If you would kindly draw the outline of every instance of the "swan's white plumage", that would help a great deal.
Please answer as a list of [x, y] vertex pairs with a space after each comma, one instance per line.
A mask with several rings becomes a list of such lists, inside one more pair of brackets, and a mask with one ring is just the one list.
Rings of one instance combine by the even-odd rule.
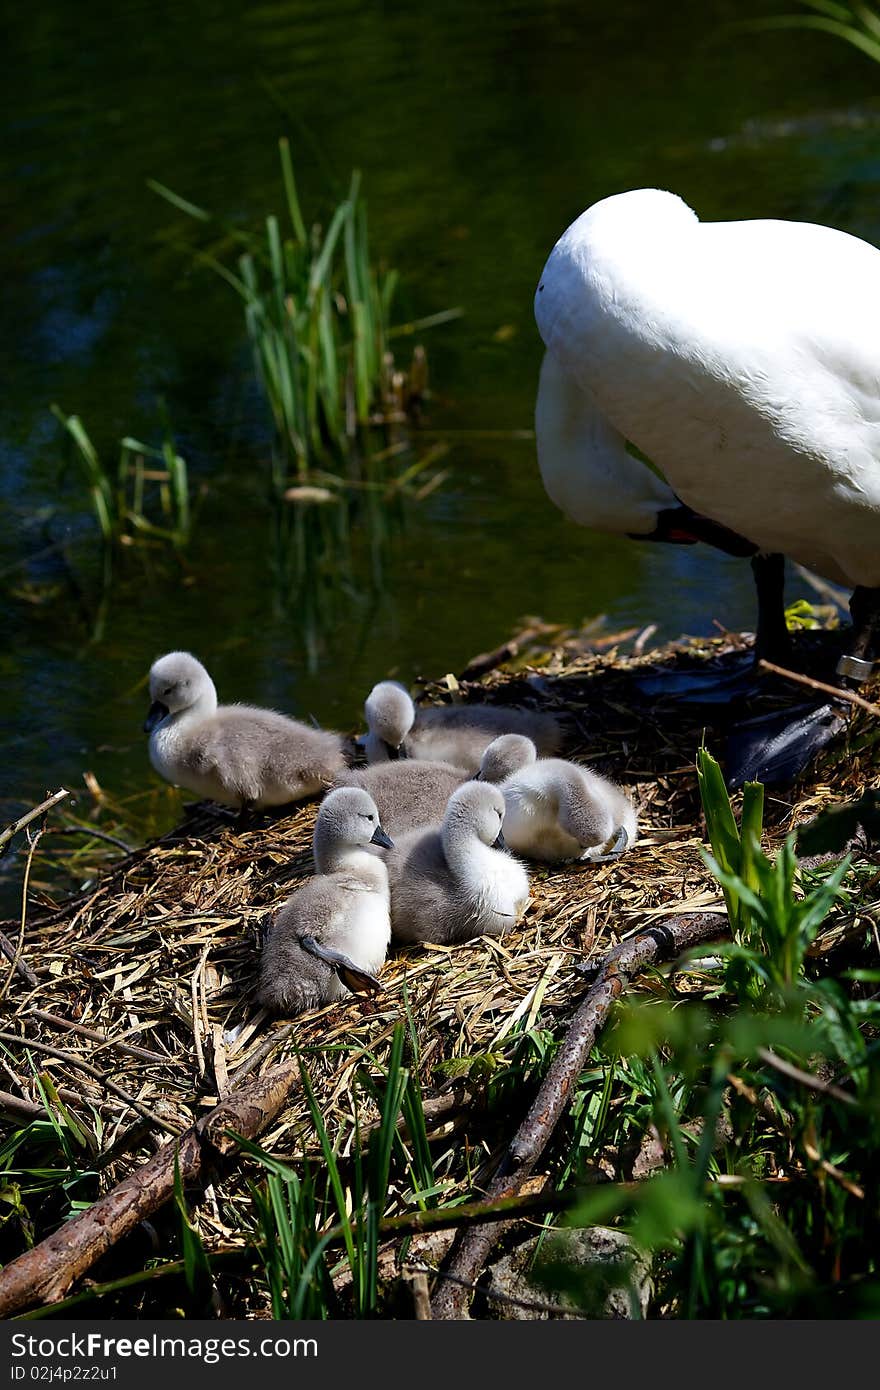
[[[833, 580], [854, 585], [880, 586], [880, 345], [880, 251], [853, 236], [813, 224], [773, 221], [702, 223], [679, 198], [657, 190], [641, 190], [605, 199], [580, 216], [559, 240], [546, 264], [535, 300], [537, 322], [554, 366], [543, 374], [536, 417], [542, 468], [550, 495], [583, 525], [645, 533], [649, 526], [632, 524], [632, 511], [651, 506], [657, 483], [649, 471], [623, 473], [624, 525], [615, 524], [614, 507], [602, 494], [609, 486], [609, 447], [626, 438], [660, 468], [677, 496], [696, 511], [740, 533], [765, 551], [781, 551]], [[568, 394], [564, 448], [551, 436], [555, 413], [540, 396], [561, 392], [559, 367], [581, 395]]]

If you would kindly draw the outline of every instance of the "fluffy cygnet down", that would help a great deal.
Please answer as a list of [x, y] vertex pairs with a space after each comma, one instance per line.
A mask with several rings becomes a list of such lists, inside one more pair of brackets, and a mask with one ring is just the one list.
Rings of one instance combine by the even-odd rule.
[[559, 749], [562, 735], [561, 727], [554, 716], [519, 708], [470, 704], [416, 708], [407, 690], [395, 681], [383, 681], [373, 687], [365, 703], [365, 713], [368, 730], [364, 743], [368, 762], [373, 763], [404, 757], [447, 762], [473, 773], [477, 772], [484, 750], [494, 738], [506, 733], [515, 733], [530, 738], [542, 755], [550, 755]]
[[[379, 809], [383, 826], [394, 837], [420, 827], [437, 824], [442, 820], [449, 798], [455, 790], [469, 779], [468, 772], [449, 763], [417, 759], [377, 763], [365, 769], [349, 770], [336, 779], [336, 786], [359, 786], [369, 792]], [[509, 734], [495, 739], [486, 748], [476, 775], [480, 780], [494, 783], [535, 761], [536, 749], [531, 740], [521, 735]]]
[[149, 682], [151, 706], [143, 729], [150, 734], [149, 753], [153, 768], [168, 782], [228, 806], [277, 807], [313, 795], [329, 786], [345, 765], [342, 737], [333, 732], [313, 728], [274, 711], [243, 705], [218, 706], [215, 686], [203, 665], [188, 652], [171, 652], [158, 659], [151, 668]]
[[314, 855], [318, 873], [290, 896], [275, 918], [262, 953], [259, 993], [260, 1002], [272, 1012], [293, 1015], [349, 995], [381, 988], [375, 976], [385, 960], [390, 938], [388, 874], [384, 862], [367, 850], [372, 845], [394, 848], [380, 823], [378, 809], [370, 796], [360, 788], [341, 788], [330, 792], [321, 804], [314, 835]]
[[401, 836], [386, 857], [391, 887], [392, 932], [399, 940], [457, 944], [484, 934], [499, 935], [515, 926], [523, 914], [529, 899], [529, 881], [523, 866], [506, 852], [502, 830], [504, 799], [497, 787], [481, 782], [468, 782], [451, 795], [441, 826]]
[[[554, 862], [578, 859], [601, 860], [617, 857], [635, 842], [637, 831], [637, 817], [632, 802], [619, 787], [585, 767], [559, 759], [544, 759], [522, 768], [506, 777], [500, 785], [505, 801], [505, 837], [510, 848], [530, 859]], [[602, 851], [610, 842], [612, 847], [607, 854]]]

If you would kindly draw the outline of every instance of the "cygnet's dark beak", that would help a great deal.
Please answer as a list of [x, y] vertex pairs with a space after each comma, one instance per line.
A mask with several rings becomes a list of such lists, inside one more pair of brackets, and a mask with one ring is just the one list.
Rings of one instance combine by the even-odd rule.
[[491, 847], [494, 849], [502, 850], [506, 850], [507, 846], [502, 831], [499, 829], [498, 835]]
[[154, 701], [151, 705], [146, 719], [143, 725], [143, 732], [149, 734], [170, 712], [167, 706], [159, 701]]
[[375, 830], [371, 838], [371, 843], [387, 849], [393, 849], [394, 845], [391, 839], [379, 824]]
[[403, 755], [401, 747], [396, 747], [383, 739], [384, 746], [390, 761], [398, 761]]

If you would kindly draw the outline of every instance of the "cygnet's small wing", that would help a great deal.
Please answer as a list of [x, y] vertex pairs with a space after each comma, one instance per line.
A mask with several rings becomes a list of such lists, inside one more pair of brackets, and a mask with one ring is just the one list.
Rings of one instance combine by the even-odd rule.
[[606, 850], [604, 846], [598, 847], [598, 851], [587, 851], [583, 857], [593, 863], [604, 863], [611, 862], [623, 855], [629, 846], [629, 836], [625, 827], [620, 825], [611, 848]]
[[319, 1006], [332, 996], [335, 968], [326, 961], [303, 949], [302, 938], [322, 939], [331, 934], [338, 914], [338, 905], [326, 882], [319, 878], [312, 878], [290, 896], [277, 913], [264, 945], [261, 958], [259, 997], [262, 1004], [273, 1011], [292, 1015]]
[[278, 802], [278, 788], [288, 788], [291, 800], [321, 784], [328, 785], [337, 771], [345, 766], [340, 737], [327, 731], [313, 729], [274, 711], [244, 705], [222, 706], [213, 716], [194, 729], [183, 757], [199, 775], [215, 777], [231, 795], [245, 802], [258, 802], [271, 792], [271, 801]]
[[299, 940], [304, 951], [327, 964], [338, 976], [350, 992], [358, 994], [371, 994], [382, 991], [384, 987], [375, 976], [355, 965], [344, 953], [323, 945], [309, 935], [302, 935]]

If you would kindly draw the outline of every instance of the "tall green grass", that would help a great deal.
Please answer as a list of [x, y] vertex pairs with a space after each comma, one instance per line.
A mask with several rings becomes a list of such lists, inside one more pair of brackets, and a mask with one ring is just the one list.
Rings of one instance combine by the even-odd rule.
[[[361, 1071], [358, 1082], [376, 1102], [379, 1117], [365, 1142], [358, 1122], [350, 1162], [343, 1164], [329, 1133], [305, 1064], [301, 1062], [301, 1078], [324, 1163], [317, 1173], [306, 1160], [298, 1171], [250, 1142], [245, 1148], [267, 1172], [265, 1182], [251, 1187], [257, 1229], [261, 1237], [259, 1250], [275, 1318], [327, 1317], [341, 1309], [332, 1276], [346, 1268], [350, 1290], [346, 1301], [350, 1314], [362, 1318], [376, 1316], [382, 1309], [383, 1291], [379, 1276], [380, 1228], [394, 1188], [402, 1204], [424, 1210], [436, 1194], [437, 1186], [426, 1131], [418, 1076], [403, 1064], [405, 1033], [403, 1021], [395, 1029], [390, 1052], [378, 1084]], [[401, 1116], [405, 1122], [406, 1138], [400, 1127]]]
[[764, 19], [748, 21], [748, 28], [772, 30], [797, 29], [821, 32], [846, 42], [876, 62], [880, 62], [880, 15], [874, 6], [854, 0], [844, 4], [838, 0], [797, 0], [802, 9], [810, 13], [793, 13], [769, 16]]
[[164, 436], [160, 447], [148, 445], [128, 435], [119, 441], [119, 452], [115, 470], [103, 459], [78, 415], [67, 415], [56, 403], [50, 409], [65, 433], [87, 489], [103, 543], [110, 545], [141, 538], [152, 538], [167, 542], [180, 549], [189, 541], [192, 520], [187, 461], [177, 452], [168, 420], [164, 420]]
[[[269, 213], [259, 229], [251, 231], [221, 223], [225, 238], [239, 253], [231, 266], [207, 249], [196, 254], [238, 295], [252, 352], [255, 372], [274, 430], [272, 482], [279, 496], [294, 478], [303, 484], [315, 468], [329, 469], [329, 485], [339, 487], [353, 478], [375, 480], [368, 448], [362, 447], [365, 429], [401, 419], [424, 388], [423, 354], [417, 352], [408, 371], [400, 372], [393, 359], [391, 313], [399, 278], [397, 270], [380, 268], [372, 259], [366, 210], [359, 172], [353, 172], [346, 197], [336, 206], [323, 226], [304, 218], [287, 138], [278, 142], [285, 214]], [[214, 223], [211, 214], [152, 179], [149, 186], [178, 210], [202, 223]], [[456, 316], [454, 309], [396, 331], [409, 333]]]

